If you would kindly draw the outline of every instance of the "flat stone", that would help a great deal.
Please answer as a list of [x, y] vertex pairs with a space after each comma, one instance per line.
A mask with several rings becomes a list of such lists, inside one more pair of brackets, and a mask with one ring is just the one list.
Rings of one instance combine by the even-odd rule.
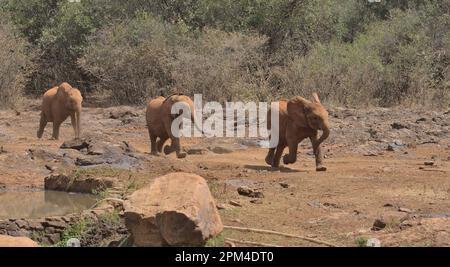
[[18, 227], [22, 229], [28, 228], [28, 222], [24, 220], [19, 220], [15, 222]]
[[33, 230], [40, 231], [44, 230], [44, 228], [42, 224], [42, 222], [36, 221], [29, 221], [28, 224], [30, 229]]
[[14, 237], [10, 236], [0, 235], [0, 247], [39, 247], [39, 245], [34, 241], [29, 238], [25, 237]]
[[79, 139], [72, 139], [74, 140], [66, 141], [62, 144], [60, 148], [63, 149], [72, 149], [80, 151], [80, 150], [84, 149], [88, 149], [90, 144], [89, 140]]
[[45, 221], [47, 222], [43, 222], [43, 226], [47, 229], [48, 227], [61, 228], [66, 228], [67, 226], [67, 224], [63, 222], [59, 221]]
[[242, 204], [237, 201], [231, 200], [230, 199], [229, 204], [236, 207], [242, 207]]
[[58, 233], [54, 233], [52, 234], [46, 235], [47, 238], [50, 243], [51, 244], [55, 244], [61, 241], [61, 235]]
[[264, 198], [264, 194], [263, 193], [250, 188], [246, 186], [242, 186], [237, 189], [237, 190], [239, 194], [245, 196], [253, 198]]

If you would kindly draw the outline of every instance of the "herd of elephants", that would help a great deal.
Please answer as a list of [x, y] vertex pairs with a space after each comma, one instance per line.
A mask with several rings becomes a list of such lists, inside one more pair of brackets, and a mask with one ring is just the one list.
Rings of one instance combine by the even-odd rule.
[[[270, 148], [265, 161], [273, 167], [279, 168], [281, 157], [285, 148], [289, 147], [289, 153], [282, 158], [285, 165], [296, 163], [298, 146], [300, 142], [307, 138], [311, 140], [315, 155], [317, 171], [326, 171], [327, 169], [323, 164], [323, 155], [321, 151], [321, 144], [329, 137], [330, 129], [327, 111], [321, 103], [318, 95], [314, 93], [311, 101], [299, 96], [293, 97], [291, 100], [279, 100], [279, 134], [278, 147]], [[175, 94], [167, 97], [159, 97], [147, 102], [146, 120], [151, 144], [151, 153], [157, 155], [163, 151], [166, 155], [176, 152], [177, 158], [186, 158], [186, 153], [181, 150], [180, 139], [172, 134], [171, 127], [173, 122], [180, 114], [172, 115], [172, 106], [178, 103], [187, 104], [191, 109], [191, 118], [194, 123], [194, 103], [188, 96], [181, 94]], [[83, 98], [79, 90], [65, 82], [58, 86], [50, 89], [44, 94], [41, 112], [40, 125], [37, 134], [38, 138], [42, 138], [47, 122], [53, 122], [53, 131], [52, 138], [56, 140], [59, 138], [59, 129], [62, 123], [70, 116], [76, 139], [80, 138], [80, 124]], [[165, 142], [170, 139], [172, 145], [164, 147]], [[271, 129], [271, 123], [269, 118], [267, 129]], [[322, 131], [321, 136], [318, 131]]]

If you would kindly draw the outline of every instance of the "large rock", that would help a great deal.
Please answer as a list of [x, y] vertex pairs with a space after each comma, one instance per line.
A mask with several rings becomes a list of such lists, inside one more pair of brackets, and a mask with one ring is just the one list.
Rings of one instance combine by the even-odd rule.
[[59, 147], [62, 149], [72, 149], [80, 151], [80, 150], [87, 149], [90, 145], [90, 140], [82, 139], [72, 139], [74, 140], [66, 141]]
[[185, 173], [175, 173], [157, 178], [149, 185], [133, 193], [124, 204], [125, 212], [125, 223], [132, 234], [135, 246], [201, 246], [205, 244], [207, 240], [221, 233], [224, 228], [217, 210], [215, 202], [204, 179], [197, 175]]
[[26, 237], [15, 237], [3, 235], [0, 235], [0, 247], [39, 247], [39, 245], [34, 241]]

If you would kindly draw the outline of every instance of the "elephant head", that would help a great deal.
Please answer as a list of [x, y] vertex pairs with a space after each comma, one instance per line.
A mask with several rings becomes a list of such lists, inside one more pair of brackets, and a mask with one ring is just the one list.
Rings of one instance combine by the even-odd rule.
[[76, 138], [79, 138], [80, 134], [80, 119], [82, 107], [83, 98], [79, 90], [73, 87], [67, 83], [62, 83], [58, 88], [56, 97], [58, 102], [62, 104], [64, 108], [69, 114], [74, 116], [74, 122], [73, 122], [76, 133]]
[[300, 127], [309, 128], [323, 131], [323, 133], [318, 141], [320, 144], [329, 137], [330, 132], [330, 128], [328, 116], [328, 112], [322, 104], [317, 93], [313, 93], [313, 101], [310, 101], [302, 97], [297, 96], [293, 98], [288, 102], [287, 107], [288, 115], [292, 122], [296, 125]]
[[[185, 95], [178, 93], [168, 97], [165, 102], [167, 101], [171, 101], [171, 106], [177, 103], [182, 103], [188, 106], [190, 110], [190, 117], [192, 122], [196, 128], [202, 132], [203, 132], [200, 126], [196, 123], [195, 108], [194, 102], [193, 102], [191, 98]], [[172, 119], [174, 119], [179, 116], [182, 115], [182, 111], [178, 114], [172, 115]]]

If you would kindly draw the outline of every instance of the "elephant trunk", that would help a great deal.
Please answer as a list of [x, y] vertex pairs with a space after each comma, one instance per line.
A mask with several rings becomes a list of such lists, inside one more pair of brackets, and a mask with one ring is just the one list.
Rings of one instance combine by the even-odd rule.
[[199, 131], [202, 133], [203, 136], [204, 132], [202, 128], [202, 127], [199, 126], [196, 119], [195, 118], [195, 114], [193, 111], [191, 114], [191, 120], [194, 125], [197, 129]]
[[76, 134], [75, 132], [76, 136], [75, 135], [76, 139], [80, 138], [81, 128], [80, 130], [81, 122], [81, 117], [80, 119], [81, 114], [80, 110], [77, 110], [75, 113], [75, 120]]
[[318, 141], [319, 144], [323, 143], [329, 136], [330, 134], [330, 130], [328, 125], [326, 125], [322, 130], [323, 132], [321, 136]]

